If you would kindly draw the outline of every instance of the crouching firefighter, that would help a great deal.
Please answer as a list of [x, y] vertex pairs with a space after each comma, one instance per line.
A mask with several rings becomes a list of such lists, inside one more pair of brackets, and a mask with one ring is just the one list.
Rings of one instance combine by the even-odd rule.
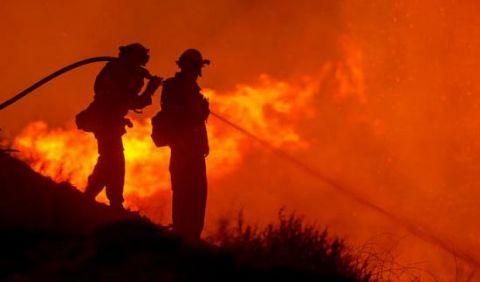
[[[94, 86], [94, 100], [87, 108], [76, 116], [77, 127], [88, 132], [92, 132], [97, 140], [99, 157], [92, 173], [88, 178], [88, 183], [84, 194], [93, 201], [105, 186], [106, 194], [111, 206], [118, 209], [123, 209], [123, 191], [125, 172], [125, 161], [123, 149], [122, 136], [126, 133], [125, 126], [132, 127], [132, 123], [125, 117], [129, 110], [139, 110], [151, 104], [151, 97], [161, 84], [162, 79], [151, 75], [144, 67], [149, 59], [149, 50], [139, 43], [119, 47], [119, 56], [105, 65], [96, 78]], [[145, 78], [149, 80], [145, 90], [141, 93]]]
[[177, 61], [180, 70], [175, 76], [164, 81], [161, 97], [161, 111], [152, 120], [153, 128], [152, 137], [157, 146], [170, 146], [171, 150], [170, 165], [171, 183], [173, 195], [172, 204], [172, 212], [173, 230], [187, 240], [195, 241], [199, 240], [204, 224], [207, 195], [207, 182], [205, 158], [208, 154], [209, 150], [206, 126], [206, 121], [210, 112], [208, 102], [201, 92], [196, 80], [202, 75], [202, 67], [211, 61], [203, 59], [201, 53], [195, 49], [186, 49]]

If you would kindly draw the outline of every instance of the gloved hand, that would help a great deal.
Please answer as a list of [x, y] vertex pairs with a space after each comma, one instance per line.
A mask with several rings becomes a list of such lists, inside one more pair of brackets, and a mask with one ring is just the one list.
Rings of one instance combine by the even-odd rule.
[[155, 94], [154, 93], [162, 83], [163, 82], [163, 78], [156, 76], [152, 76], [152, 77], [149, 81], [147, 85], [146, 90], [147, 91], [151, 92], [151, 95]]

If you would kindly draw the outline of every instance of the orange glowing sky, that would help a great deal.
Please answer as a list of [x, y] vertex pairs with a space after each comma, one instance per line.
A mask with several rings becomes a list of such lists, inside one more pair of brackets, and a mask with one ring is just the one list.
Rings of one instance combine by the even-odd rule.
[[[439, 236], [454, 248], [480, 258], [480, 227], [475, 219], [480, 216], [480, 72], [480, 33], [479, 2], [473, 1], [440, 0], [436, 1], [382, 1], [378, 0], [322, 1], [220, 1], [90, 0], [73, 2], [59, 1], [22, 1], [2, 0], [0, 4], [0, 34], [2, 38], [0, 68], [1, 102], [48, 73], [72, 61], [99, 55], [116, 55], [118, 45], [139, 41], [151, 49], [151, 60], [148, 66], [152, 73], [165, 77], [172, 75], [176, 70], [174, 62], [181, 51], [189, 47], [197, 47], [214, 63], [205, 69], [201, 84], [211, 98], [214, 110], [222, 113], [303, 160], [319, 171], [344, 183], [368, 199]], [[380, 250], [392, 249], [399, 262], [430, 271], [447, 280], [455, 279], [455, 269], [470, 269], [439, 248], [422, 242], [376, 213], [352, 201], [267, 152], [217, 121], [211, 120], [209, 128], [218, 147], [209, 161], [210, 188], [208, 214], [209, 226], [214, 226], [218, 215], [235, 214], [241, 207], [250, 221], [264, 222], [274, 218], [277, 208], [283, 206], [306, 215], [309, 220], [328, 225], [335, 232], [358, 246], [368, 240], [376, 241]], [[15, 105], [0, 112], [0, 127], [6, 137], [13, 141], [18, 136], [40, 137], [77, 136], [73, 126], [73, 116], [92, 100], [92, 83], [101, 65], [92, 65], [69, 74], [49, 84]], [[136, 198], [136, 204], [146, 210], [162, 212], [168, 201], [163, 194]], [[128, 133], [131, 139], [145, 140], [141, 122], [159, 109], [157, 95], [155, 105], [136, 118], [139, 128]], [[35, 145], [25, 147], [23, 158], [35, 153]], [[425, 272], [420, 272], [428, 282], [431, 277]], [[42, 121], [47, 127], [42, 129], [36, 121]]]

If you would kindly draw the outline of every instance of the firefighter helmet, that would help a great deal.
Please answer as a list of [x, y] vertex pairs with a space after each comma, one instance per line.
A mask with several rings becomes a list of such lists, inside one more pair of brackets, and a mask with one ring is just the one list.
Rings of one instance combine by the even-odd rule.
[[210, 64], [210, 60], [206, 59], [203, 58], [200, 52], [196, 49], [186, 49], [180, 56], [177, 62], [180, 65], [191, 64], [199, 66], [202, 66], [206, 64]]

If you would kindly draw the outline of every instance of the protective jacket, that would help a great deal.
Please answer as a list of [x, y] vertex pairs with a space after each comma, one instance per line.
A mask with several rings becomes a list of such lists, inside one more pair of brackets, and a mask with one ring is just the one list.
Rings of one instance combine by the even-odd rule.
[[103, 68], [96, 78], [94, 86], [95, 95], [94, 100], [88, 107], [77, 116], [76, 120], [78, 128], [87, 131], [96, 133], [108, 132], [121, 134], [125, 133], [124, 127], [128, 121], [125, 117], [129, 110], [140, 109], [152, 103], [150, 94], [138, 95], [144, 84], [144, 78], [149, 76], [148, 71], [141, 67], [128, 64], [128, 62], [118, 59], [110, 62]]
[[195, 81], [187, 78], [181, 73], [178, 73], [172, 78], [167, 79], [164, 83], [161, 98], [161, 106], [162, 110], [168, 118], [170, 125], [169, 124], [170, 146], [173, 147], [186, 150], [190, 150], [202, 153], [208, 153], [208, 140], [206, 128], [206, 121], [210, 112], [208, 102], [200, 91], [201, 89]]

